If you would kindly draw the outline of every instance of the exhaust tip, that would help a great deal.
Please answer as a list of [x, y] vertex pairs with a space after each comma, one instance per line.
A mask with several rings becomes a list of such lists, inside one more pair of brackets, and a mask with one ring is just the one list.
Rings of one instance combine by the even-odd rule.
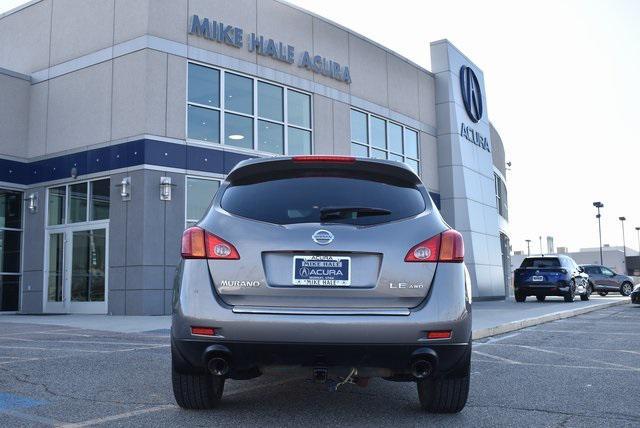
[[428, 377], [432, 374], [433, 370], [433, 365], [429, 360], [423, 359], [418, 359], [412, 363], [411, 367], [411, 371], [412, 375], [416, 378], [421, 379]]
[[214, 357], [209, 360], [208, 365], [208, 369], [213, 375], [218, 376], [223, 376], [227, 374], [229, 370], [229, 365], [226, 359], [219, 357]]

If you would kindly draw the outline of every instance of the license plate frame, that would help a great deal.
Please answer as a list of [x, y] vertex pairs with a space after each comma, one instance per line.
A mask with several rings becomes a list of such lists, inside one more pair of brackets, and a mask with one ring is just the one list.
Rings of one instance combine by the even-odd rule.
[[536, 275], [532, 276], [532, 281], [535, 282], [543, 282], [544, 280], [544, 276], [539, 275]]
[[348, 256], [318, 255], [294, 255], [292, 261], [292, 283], [294, 286], [307, 287], [347, 287], [351, 286], [351, 276], [352, 258]]

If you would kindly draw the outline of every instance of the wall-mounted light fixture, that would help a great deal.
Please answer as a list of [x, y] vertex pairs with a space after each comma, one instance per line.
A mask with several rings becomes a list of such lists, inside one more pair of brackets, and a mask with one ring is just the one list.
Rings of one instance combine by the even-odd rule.
[[168, 177], [164, 176], [160, 178], [160, 199], [163, 201], [171, 201], [172, 187], [175, 186], [172, 182], [171, 177]]
[[123, 177], [123, 178], [120, 183], [121, 184], [116, 185], [116, 187], [120, 187], [120, 194], [122, 201], [130, 201], [131, 199], [131, 177]]
[[36, 213], [38, 209], [38, 197], [36, 193], [32, 193], [25, 199], [27, 202], [27, 207], [30, 213]]

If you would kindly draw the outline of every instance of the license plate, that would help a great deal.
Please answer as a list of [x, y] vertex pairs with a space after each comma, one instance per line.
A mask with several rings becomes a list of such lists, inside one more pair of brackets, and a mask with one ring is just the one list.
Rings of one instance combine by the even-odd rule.
[[307, 286], [347, 286], [351, 285], [350, 275], [351, 271], [351, 257], [324, 256], [293, 256], [293, 284]]
[[544, 277], [542, 276], [532, 276], [532, 281], [537, 282], [542, 282], [544, 281]]

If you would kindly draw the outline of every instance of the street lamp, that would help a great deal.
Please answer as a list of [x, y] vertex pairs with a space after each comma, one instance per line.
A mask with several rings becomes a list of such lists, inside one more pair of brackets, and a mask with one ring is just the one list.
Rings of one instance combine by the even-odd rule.
[[[527, 245], [527, 255], [530, 256], [530, 246], [531, 240], [529, 239], [524, 240], [526, 241]], [[639, 234], [639, 238], [640, 240], [640, 236]], [[639, 227], [638, 229], [640, 229]]]
[[639, 255], [640, 253], [640, 227], [635, 227], [636, 232], [637, 230], [638, 241]]
[[540, 255], [543, 255], [542, 240], [542, 236], [539, 236], [540, 251]]
[[600, 207], [601, 209], [605, 205], [601, 202], [593, 202], [593, 206], [597, 208], [597, 213], [596, 218], [598, 219], [599, 237], [599, 244], [600, 260], [602, 266], [603, 264], [602, 241], [601, 220]]
[[622, 216], [618, 218], [621, 222], [622, 228], [623, 248], [623, 252], [625, 259], [625, 267], [626, 265], [626, 248], [625, 237], [624, 222], [626, 219], [626, 217]]

